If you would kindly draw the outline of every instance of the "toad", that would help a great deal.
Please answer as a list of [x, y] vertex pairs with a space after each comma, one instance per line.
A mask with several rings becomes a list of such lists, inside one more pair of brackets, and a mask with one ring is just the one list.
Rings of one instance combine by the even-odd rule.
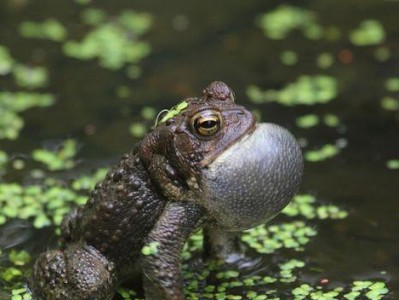
[[206, 253], [213, 257], [226, 258], [239, 249], [239, 232], [266, 222], [279, 213], [290, 201], [298, 189], [303, 171], [303, 158], [296, 140], [286, 129], [274, 124], [257, 122], [255, 116], [245, 108], [236, 104], [232, 90], [223, 82], [212, 82], [203, 92], [202, 97], [187, 98], [169, 111], [129, 154], [124, 155], [114, 168], [108, 172], [105, 179], [96, 185], [86, 204], [64, 218], [61, 228], [63, 248], [42, 253], [34, 264], [30, 286], [36, 298], [50, 300], [94, 300], [112, 299], [119, 284], [133, 271], [139, 269], [142, 273], [146, 300], [184, 300], [183, 281], [180, 271], [180, 255], [185, 242], [191, 234], [200, 228], [204, 229]]

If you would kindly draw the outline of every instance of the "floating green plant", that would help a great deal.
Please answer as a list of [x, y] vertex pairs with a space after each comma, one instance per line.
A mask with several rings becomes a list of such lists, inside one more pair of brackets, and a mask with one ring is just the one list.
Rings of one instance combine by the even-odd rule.
[[306, 265], [305, 264], [304, 262], [296, 259], [292, 259], [278, 266], [280, 266], [280, 282], [294, 282], [297, 278], [293, 273], [293, 271], [297, 268], [302, 268]]
[[392, 54], [390, 48], [382, 46], [383, 47], [380, 47], [374, 51], [374, 56], [377, 61], [384, 62], [389, 60], [392, 56]]
[[75, 2], [81, 5], [86, 5], [90, 3], [91, 2], [93, 1], [91, 0], [75, 0]]
[[149, 256], [154, 255], [158, 253], [158, 248], [160, 244], [159, 242], [155, 241], [154, 241], [142, 247], [141, 253], [146, 256]]
[[296, 124], [298, 127], [305, 128], [309, 128], [314, 127], [318, 125], [320, 120], [318, 116], [314, 114], [308, 114], [310, 115], [305, 115], [297, 118], [296, 120]]
[[46, 165], [48, 169], [52, 171], [56, 171], [65, 169], [69, 169], [75, 166], [75, 163], [73, 158], [77, 152], [77, 141], [70, 139], [63, 142], [59, 147], [58, 151], [51, 151], [43, 149], [38, 149], [32, 152], [32, 156], [34, 160], [41, 162]]
[[143, 13], [139, 13], [129, 10], [122, 12], [118, 17], [113, 18], [100, 14], [98, 10], [95, 11], [91, 10], [84, 14], [87, 23], [95, 24], [90, 32], [79, 42], [70, 40], [64, 44], [64, 52], [69, 56], [79, 59], [86, 60], [98, 58], [100, 65], [106, 68], [117, 70], [127, 64], [136, 64], [150, 53], [150, 47], [148, 43], [138, 39], [148, 31], [151, 25], [151, 19], [150, 15]]
[[293, 290], [292, 294], [295, 300], [313, 299], [318, 300], [336, 300], [340, 299], [355, 300], [361, 300], [365, 299], [376, 300], [383, 299], [383, 296], [389, 292], [384, 282], [360, 281], [354, 281], [349, 288], [350, 291], [348, 292], [342, 287], [337, 287], [332, 290], [328, 291], [321, 287], [313, 287], [306, 283], [302, 284]]
[[272, 11], [262, 14], [257, 21], [258, 26], [262, 28], [265, 35], [269, 38], [279, 40], [284, 39], [292, 30], [301, 30], [305, 36], [311, 39], [317, 39], [323, 37], [323, 30], [319, 24], [317, 24], [315, 16], [311, 11], [290, 5], [281, 5]]
[[32, 298], [32, 296], [27, 288], [23, 287], [24, 288], [13, 289], [12, 292], [11, 300], [31, 300]]
[[62, 41], [67, 37], [67, 32], [63, 24], [56, 20], [51, 18], [41, 22], [30, 22], [26, 21], [21, 23], [19, 29], [20, 34], [24, 37], [30, 38], [45, 39], [56, 41]]
[[281, 60], [283, 64], [291, 66], [291, 65], [295, 65], [298, 61], [298, 57], [296, 53], [296, 52], [288, 50], [283, 52], [282, 52], [280, 56], [280, 60]]
[[305, 152], [304, 156], [307, 161], [313, 162], [322, 161], [329, 158], [336, 156], [339, 152], [339, 148], [335, 145], [330, 144], [326, 144], [317, 150], [313, 150]]
[[307, 219], [342, 219], [348, 216], [347, 212], [334, 205], [323, 205], [317, 204], [316, 199], [314, 196], [307, 194], [301, 195], [296, 195], [292, 202], [284, 209], [282, 213], [291, 217], [301, 216]]
[[326, 126], [332, 127], [336, 127], [340, 124], [340, 120], [338, 116], [333, 114], [327, 114], [323, 116], [323, 121]]
[[134, 122], [136, 123], [132, 123], [129, 128], [129, 131], [134, 137], [139, 138], [140, 138], [144, 136], [148, 130], [148, 129], [144, 124], [139, 122]]
[[9, 159], [9, 158], [7, 154], [7, 153], [1, 150], [0, 151], [0, 174], [2, 173], [2, 169], [4, 169], [4, 168], [7, 163]]
[[395, 99], [396, 98], [385, 96], [387, 97], [383, 97], [381, 101], [381, 107], [386, 110], [391, 111], [395, 111], [399, 110], [399, 100]]
[[13, 69], [13, 74], [16, 82], [19, 86], [23, 88], [32, 89], [44, 87], [48, 84], [48, 73], [46, 68], [42, 67], [30, 67], [25, 65], [17, 64]]
[[368, 19], [370, 20], [365, 20], [360, 23], [359, 27], [351, 32], [349, 37], [351, 42], [355, 45], [359, 46], [376, 45], [384, 42], [386, 34], [384, 28], [380, 22], [376, 20]]
[[399, 90], [399, 78], [398, 78], [392, 77], [394, 78], [388, 78], [385, 82], [385, 87], [388, 91], [393, 92], [398, 92]]
[[390, 169], [394, 170], [399, 169], [399, 159], [390, 159], [392, 160], [388, 160], [386, 163], [387, 168]]
[[280, 90], [271, 90], [262, 91], [259, 87], [252, 85], [247, 88], [247, 94], [251, 101], [254, 103], [277, 102], [283, 105], [289, 106], [300, 105], [312, 105], [320, 103], [327, 103], [336, 97], [338, 92], [337, 81], [334, 77], [323, 75], [315, 75], [313, 76], [300, 76], [296, 82], [289, 84]]
[[319, 55], [318, 56], [316, 60], [317, 66], [323, 69], [326, 69], [333, 65], [334, 61], [334, 58], [332, 54], [328, 53], [323, 53]]
[[119, 288], [117, 292], [124, 300], [138, 300], [140, 299], [136, 298], [137, 294], [134, 290], [123, 288]]
[[107, 174], [108, 170], [107, 168], [99, 168], [94, 174], [90, 175], [83, 175], [73, 180], [71, 185], [72, 189], [76, 190], [77, 191], [85, 190], [87, 191], [93, 189], [96, 183], [99, 182], [104, 179], [106, 174]]
[[31, 220], [35, 228], [40, 228], [52, 225], [60, 225], [63, 216], [68, 212], [73, 204], [84, 204], [87, 199], [83, 196], [77, 194], [70, 189], [59, 186], [52, 186], [34, 185], [22, 186], [16, 183], [1, 183], [0, 186], [0, 215], [0, 225], [5, 223], [9, 220], [15, 218], [25, 220]]
[[48, 94], [31, 93], [23, 92], [0, 92], [0, 139], [16, 139], [18, 135], [24, 124], [23, 119], [17, 114], [33, 107], [48, 107], [54, 103], [54, 99], [52, 95]]
[[0, 45], [0, 75], [5, 75], [11, 72], [12, 69], [14, 64], [14, 61], [6, 47]]
[[279, 249], [284, 248], [293, 249], [299, 251], [303, 251], [303, 246], [309, 242], [311, 237], [313, 237], [317, 232], [312, 227], [308, 226], [302, 221], [294, 221], [294, 222], [268, 226], [266, 225], [262, 225], [244, 232], [241, 240], [260, 253], [272, 253]]
[[101, 23], [106, 21], [107, 15], [107, 14], [104, 10], [92, 8], [91, 8], [84, 10], [82, 13], [82, 20], [85, 24], [90, 25], [100, 25]]

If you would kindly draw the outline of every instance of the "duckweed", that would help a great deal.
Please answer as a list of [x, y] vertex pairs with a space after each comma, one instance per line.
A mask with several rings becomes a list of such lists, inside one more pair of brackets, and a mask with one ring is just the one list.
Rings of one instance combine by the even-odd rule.
[[154, 120], [157, 114], [157, 111], [152, 107], [146, 106], [141, 110], [140, 114], [145, 120], [149, 120], [150, 121]]
[[23, 250], [19, 251], [12, 249], [9, 254], [9, 261], [13, 263], [16, 266], [23, 266], [30, 262], [31, 260], [30, 254], [27, 252]]
[[323, 121], [326, 126], [331, 127], [336, 127], [340, 124], [340, 120], [338, 116], [333, 114], [327, 114], [323, 117]]
[[316, 230], [301, 221], [294, 221], [294, 222], [268, 226], [262, 225], [244, 232], [241, 239], [250, 247], [261, 253], [272, 253], [279, 249], [284, 248], [293, 249], [297, 251], [302, 251], [304, 246], [311, 240], [309, 239], [317, 234]]
[[81, 5], [86, 5], [90, 3], [91, 2], [93, 1], [91, 0], [75, 0], [75, 2]]
[[54, 103], [54, 99], [52, 95], [48, 94], [31, 93], [23, 92], [0, 92], [0, 139], [16, 139], [18, 135], [24, 124], [22, 118], [18, 116], [18, 113], [22, 112], [30, 108], [35, 107], [48, 107]]
[[332, 54], [328, 53], [322, 53], [317, 57], [316, 62], [317, 66], [323, 69], [326, 69], [333, 65], [334, 61], [334, 58]]
[[0, 174], [2, 173], [2, 169], [4, 169], [4, 168], [7, 163], [9, 159], [9, 158], [7, 154], [7, 153], [1, 150], [0, 151]]
[[24, 288], [13, 289], [12, 292], [11, 300], [31, 300], [32, 298], [32, 296], [28, 289], [24, 287]]
[[323, 36], [323, 29], [315, 22], [315, 15], [311, 11], [289, 5], [280, 5], [275, 10], [265, 13], [258, 18], [257, 23], [267, 37], [271, 39], [280, 40], [285, 38], [292, 31], [296, 29], [301, 31], [307, 37], [311, 39], [317, 39]]
[[92, 175], [83, 175], [73, 180], [71, 186], [73, 190], [79, 191], [84, 190], [88, 191], [93, 189], [96, 183], [104, 179], [109, 169], [105, 168], [100, 168]]
[[335, 145], [330, 144], [326, 144], [319, 149], [317, 150], [313, 150], [305, 152], [304, 156], [307, 161], [314, 162], [322, 161], [329, 158], [336, 156], [339, 152], [339, 148]]
[[296, 52], [287, 50], [281, 53], [280, 60], [281, 60], [283, 64], [291, 66], [291, 65], [295, 65], [298, 61], [298, 57], [296, 53]]
[[310, 105], [327, 103], [336, 97], [338, 92], [337, 81], [334, 77], [323, 75], [315, 75], [313, 76], [300, 76], [296, 82], [289, 84], [280, 90], [270, 90], [262, 91], [259, 87], [252, 85], [247, 88], [247, 95], [253, 103], [277, 102], [283, 105], [289, 106], [302, 105]]
[[143, 137], [146, 133], [148, 129], [147, 128], [143, 123], [135, 122], [136, 123], [132, 123], [129, 128], [129, 131], [134, 137], [139, 138]]
[[380, 47], [374, 51], [374, 56], [376, 60], [380, 62], [384, 62], [388, 61], [391, 57], [392, 55], [391, 50], [387, 47], [383, 47], [385, 46], [381, 47]]
[[392, 97], [387, 97], [389, 96], [382, 98], [381, 103], [381, 107], [386, 110], [391, 111], [395, 111], [399, 110], [399, 100], [396, 99]]
[[[71, 40], [66, 42], [63, 48], [66, 55], [79, 59], [86, 60], [98, 58], [100, 65], [106, 68], [116, 70], [129, 63], [136, 64], [150, 53], [150, 47], [148, 43], [138, 40], [142, 35], [148, 31], [151, 25], [151, 18], [148, 14], [135, 12], [130, 10], [122, 12], [118, 17], [114, 18], [107, 17], [98, 11], [91, 10], [84, 14], [84, 20], [89, 23], [96, 24], [90, 32], [80, 42]], [[104, 17], [108, 21], [102, 21]]]
[[146, 256], [154, 255], [158, 253], [158, 248], [160, 244], [159, 242], [155, 241], [154, 241], [142, 247], [141, 253]]
[[19, 64], [13, 68], [13, 74], [16, 82], [19, 86], [23, 88], [32, 89], [44, 87], [48, 84], [48, 73], [46, 68], [42, 67], [31, 67]]
[[359, 46], [376, 45], [384, 42], [386, 34], [384, 28], [380, 22], [372, 19], [368, 19], [361, 22], [358, 28], [352, 31], [349, 37], [351, 42], [355, 45]]
[[297, 118], [296, 120], [296, 124], [298, 127], [305, 128], [309, 128], [314, 127], [318, 125], [320, 120], [318, 116], [313, 114], [308, 114], [310, 115], [305, 115]]
[[321, 287], [312, 287], [308, 284], [303, 284], [299, 286], [292, 291], [295, 300], [309, 299], [326, 300], [330, 299], [335, 300], [342, 299], [353, 300], [357, 299], [358, 300], [364, 299], [377, 300], [382, 299], [384, 295], [388, 292], [385, 283], [381, 282], [361, 281], [354, 281], [349, 288], [349, 292], [342, 287], [338, 287], [332, 290], [328, 291], [323, 290]]
[[314, 196], [307, 194], [301, 195], [296, 195], [292, 202], [281, 212], [287, 216], [294, 217], [301, 216], [307, 219], [342, 219], [347, 217], [348, 213], [334, 205], [316, 205], [316, 200]]
[[16, 183], [0, 183], [0, 225], [5, 224], [7, 220], [16, 218], [26, 220], [31, 220], [35, 228], [40, 228], [52, 225], [59, 225], [64, 215], [68, 213], [72, 204], [80, 205], [85, 203], [87, 199], [86, 197], [76, 194], [72, 190], [58, 186], [52, 186], [34, 185], [22, 186]]
[[5, 75], [11, 72], [12, 69], [14, 64], [14, 61], [6, 47], [0, 45], [0, 75]]
[[135, 298], [137, 294], [136, 293], [134, 290], [122, 288], [119, 288], [117, 291], [117, 292], [123, 299], [127, 300], [134, 299], [138, 299], [136, 298]]
[[67, 35], [67, 31], [63, 24], [56, 20], [51, 18], [41, 22], [22, 22], [19, 27], [19, 33], [24, 37], [29, 38], [46, 39], [54, 41], [63, 41]]
[[391, 159], [392, 160], [388, 160], [386, 163], [387, 168], [390, 169], [394, 170], [395, 169], [399, 169], [399, 159]]
[[100, 9], [91, 8], [83, 11], [82, 16], [82, 20], [85, 24], [90, 25], [98, 25], [106, 20], [107, 16], [107, 15], [105, 11]]
[[385, 87], [388, 91], [393, 92], [398, 92], [399, 90], [399, 78], [388, 78], [385, 83]]
[[75, 140], [69, 139], [63, 142], [59, 147], [58, 151], [51, 151], [43, 149], [38, 149], [33, 151], [32, 155], [33, 159], [42, 163], [46, 165], [48, 169], [52, 171], [56, 171], [65, 169], [69, 169], [75, 166], [75, 162], [73, 158], [77, 152], [77, 143]]

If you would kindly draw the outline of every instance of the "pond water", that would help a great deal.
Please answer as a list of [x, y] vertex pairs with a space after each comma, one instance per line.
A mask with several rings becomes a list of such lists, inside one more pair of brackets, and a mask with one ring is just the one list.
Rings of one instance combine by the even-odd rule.
[[[307, 217], [303, 210], [298, 216], [281, 215], [273, 221], [274, 225], [300, 220], [318, 233], [297, 251], [285, 245], [271, 254], [251, 253], [262, 260], [255, 270], [246, 270], [244, 275], [275, 276], [279, 282], [228, 289], [228, 295], [219, 299], [399, 299], [399, 1], [368, 0], [287, 1], [283, 6], [280, 1], [158, 1], [94, 0], [90, 1], [4, 0], [0, 3], [0, 189], [0, 254], [0, 275], [12, 265], [7, 257], [12, 249], [26, 249], [33, 253], [44, 250], [43, 244], [55, 241], [51, 225], [58, 224], [52, 217], [53, 210], [46, 206], [39, 220], [26, 211], [22, 216], [9, 210], [19, 210], [3, 195], [23, 195], [23, 191], [9, 192], [9, 183], [16, 183], [21, 190], [29, 186], [55, 186], [65, 189], [69, 181], [102, 167], [109, 167], [124, 153], [131, 149], [153, 122], [158, 111], [171, 107], [185, 97], [198, 95], [209, 82], [221, 79], [233, 88], [238, 102], [254, 110], [262, 121], [278, 123], [288, 128], [300, 141], [306, 158], [305, 175], [300, 194], [314, 196], [316, 200], [308, 209], [331, 205], [343, 213], [336, 218], [330, 213]], [[358, 281], [386, 285], [388, 291], [369, 293], [366, 287], [357, 298], [344, 298]], [[304, 263], [287, 282], [281, 279], [281, 264], [293, 259]], [[12, 285], [23, 279], [19, 274], [11, 278], [3, 275], [0, 281], [1, 296], [6, 299]], [[294, 296], [293, 289], [307, 283], [314, 295]], [[85, 194], [76, 187], [66, 207], [83, 200], [76, 195]], [[55, 149], [64, 144], [63, 150], [52, 156], [45, 151], [34, 154], [37, 149]], [[252, 296], [249, 291], [265, 296], [267, 290], [272, 290], [267, 298]], [[333, 296], [325, 294], [338, 287], [344, 288]], [[19, 92], [34, 93], [39, 99], [29, 103], [34, 95]], [[220, 278], [207, 281], [217, 286]], [[31, 192], [40, 198], [45, 191]], [[56, 213], [58, 219], [67, 211], [61, 210]], [[144, 13], [136, 16], [132, 11]]]

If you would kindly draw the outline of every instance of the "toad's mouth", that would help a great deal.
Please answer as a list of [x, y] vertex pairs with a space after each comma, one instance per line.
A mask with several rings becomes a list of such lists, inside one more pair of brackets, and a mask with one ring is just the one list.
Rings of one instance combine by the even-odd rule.
[[268, 221], [281, 211], [290, 201], [299, 188], [303, 172], [303, 160], [300, 148], [295, 139], [287, 130], [277, 125], [268, 123], [256, 124], [255, 129], [241, 138], [222, 153], [203, 170], [202, 183], [204, 194], [203, 203], [209, 213], [222, 228], [233, 231], [248, 229]]

